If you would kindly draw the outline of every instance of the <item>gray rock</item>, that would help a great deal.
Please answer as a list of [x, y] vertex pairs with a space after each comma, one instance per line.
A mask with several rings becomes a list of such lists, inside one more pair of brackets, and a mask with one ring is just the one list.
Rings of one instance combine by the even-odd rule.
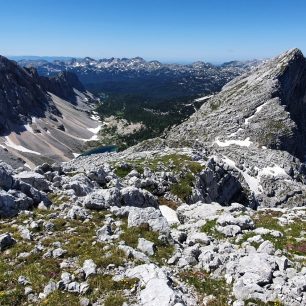
[[82, 268], [85, 274], [86, 279], [87, 278], [91, 275], [95, 275], [97, 271], [97, 266], [92, 259], [88, 259], [90, 260], [85, 260], [83, 264], [83, 267]]
[[88, 219], [90, 215], [89, 214], [84, 208], [74, 205], [68, 211], [66, 217], [73, 220], [83, 220], [81, 221]]
[[6, 234], [1, 234], [0, 237], [0, 251], [4, 251], [6, 249], [10, 247], [16, 243], [15, 239], [13, 239], [10, 233], [4, 233]]
[[25, 228], [26, 227], [21, 227], [19, 230], [19, 232], [22, 238], [26, 240], [33, 240], [33, 236], [29, 229]]
[[72, 282], [67, 285], [67, 290], [68, 292], [79, 293], [80, 291], [80, 283], [79, 283], [75, 281]]
[[57, 289], [57, 286], [55, 282], [51, 280], [52, 281], [48, 281], [50, 282], [44, 287], [43, 294], [42, 298], [46, 298], [46, 297]]
[[273, 244], [269, 241], [265, 241], [258, 247], [257, 251], [260, 253], [265, 253], [271, 255], [273, 255], [275, 253], [275, 249]]
[[89, 306], [90, 304], [90, 300], [88, 298], [84, 297], [83, 296], [80, 300], [80, 306]]
[[245, 215], [235, 217], [232, 215], [227, 213], [222, 215], [217, 219], [217, 224], [218, 224], [223, 227], [230, 225], [234, 225], [238, 226], [242, 229], [244, 230], [246, 229], [250, 229], [254, 228], [254, 223], [250, 217]]
[[126, 256], [126, 257], [134, 259], [145, 263], [149, 263], [150, 261], [149, 257], [142, 252], [137, 251], [131, 247], [129, 246], [123, 245], [119, 245], [118, 248], [124, 252]]
[[167, 234], [170, 232], [170, 228], [165, 218], [164, 218], [159, 210], [152, 207], [144, 208], [138, 208], [134, 207], [130, 209], [128, 217], [128, 227], [131, 227], [136, 226], [136, 227], [140, 226], [144, 224], [148, 224], [150, 228], [154, 231]]
[[110, 224], [105, 224], [104, 226], [97, 230], [97, 233], [96, 231], [98, 241], [103, 242], [109, 241], [117, 237], [113, 237], [113, 232]]
[[0, 166], [0, 188], [1, 188], [7, 191], [8, 190], [12, 187], [13, 183], [13, 177], [9, 174], [7, 170], [2, 163]]
[[24, 276], [22, 275], [18, 277], [18, 282], [19, 284], [24, 286], [32, 283], [30, 283], [30, 281]]
[[115, 188], [111, 188], [109, 189], [99, 189], [89, 194], [84, 198], [83, 203], [83, 204], [86, 208], [98, 210], [102, 210], [110, 207], [111, 206], [120, 206], [120, 193], [119, 189]]
[[139, 238], [138, 240], [138, 244], [137, 249], [139, 249], [139, 250], [147, 255], [152, 256], [154, 255], [156, 247], [155, 247], [154, 243], [143, 238]]
[[253, 254], [240, 258], [238, 266], [238, 272], [242, 275], [248, 275], [249, 279], [249, 283], [251, 282], [260, 285], [271, 283], [273, 271], [275, 270], [276, 265], [274, 260], [268, 255], [264, 253], [251, 253]]
[[54, 258], [59, 258], [64, 256], [65, 253], [66, 255], [67, 251], [62, 249], [63, 248], [56, 248], [58, 249], [54, 249], [52, 252], [53, 259]]
[[93, 191], [94, 186], [93, 184], [88, 177], [83, 174], [79, 174], [75, 175], [71, 178], [69, 183], [66, 187], [66, 189], [72, 189], [74, 192], [76, 196], [85, 196], [91, 192]]
[[242, 232], [240, 226], [236, 225], [227, 225], [225, 226], [217, 226], [216, 229], [219, 232], [223, 234], [227, 237], [233, 237]]
[[127, 270], [125, 274], [127, 278], [132, 278], [136, 277], [140, 279], [141, 284], [144, 288], [140, 291], [140, 301], [141, 305], [146, 305], [173, 306], [177, 303], [183, 303], [182, 296], [181, 292], [177, 291], [172, 288], [167, 276], [164, 271], [153, 264], [143, 264]]
[[[191, 246], [197, 243], [204, 245], [209, 245], [212, 240], [204, 233], [198, 232], [196, 232], [188, 236], [186, 243], [190, 246]], [[184, 241], [179, 241], [182, 242]]]
[[80, 286], [79, 290], [80, 294], [85, 294], [89, 291], [90, 287], [88, 283], [86, 282], [82, 282], [80, 285]]
[[106, 181], [107, 174], [103, 168], [104, 167], [100, 167], [96, 170], [92, 170], [87, 172], [87, 176], [93, 181], [96, 181], [98, 184], [103, 185], [107, 182]]
[[0, 190], [0, 217], [11, 217], [17, 215], [19, 210], [18, 207], [17, 203], [15, 203], [15, 198], [11, 195], [6, 192], [7, 191]]
[[207, 204], [201, 202], [191, 205], [181, 205], [176, 211], [179, 219], [181, 223], [187, 223], [196, 222], [200, 220], [208, 220], [217, 216], [218, 212], [220, 212], [223, 208], [220, 204], [216, 203]]
[[26, 296], [32, 293], [33, 293], [33, 291], [32, 287], [28, 286], [26, 286], [24, 290], [24, 293]]
[[42, 191], [49, 191], [50, 189], [50, 183], [46, 180], [44, 176], [36, 172], [26, 171], [14, 175], [14, 178], [22, 181], [30, 185], [36, 189]]
[[141, 207], [139, 208], [153, 207], [157, 208], [158, 207], [158, 203], [155, 197], [149, 192], [145, 190], [134, 187], [126, 187], [121, 190], [122, 201], [123, 205], [128, 206]]

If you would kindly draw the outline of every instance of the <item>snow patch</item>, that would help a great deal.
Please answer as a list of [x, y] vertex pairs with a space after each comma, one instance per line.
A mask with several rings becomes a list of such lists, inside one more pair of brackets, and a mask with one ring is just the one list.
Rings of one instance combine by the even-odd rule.
[[34, 134], [34, 130], [33, 129], [30, 125], [31, 124], [28, 124], [24, 125], [24, 128], [29, 132], [33, 134]]
[[95, 121], [99, 121], [100, 123], [100, 117], [97, 115], [93, 114], [89, 117]]
[[209, 99], [215, 96], [213, 95], [208, 95], [210, 96], [206, 96], [198, 98], [193, 101], [197, 102], [204, 101]]
[[20, 145], [15, 144], [12, 140], [9, 139], [9, 136], [5, 136], [6, 142], [5, 140], [5, 145], [14, 149], [18, 151], [23, 152], [39, 155], [41, 155], [41, 153], [28, 149]]
[[97, 126], [99, 127], [93, 128], [88, 128], [89, 131], [95, 134], [96, 134], [100, 131], [101, 127], [101, 125]]
[[253, 143], [249, 140], [251, 139], [248, 137], [244, 140], [235, 140], [231, 139], [231, 140], [220, 141], [218, 137], [217, 137], [214, 142], [215, 143], [219, 146], [222, 147], [226, 147], [232, 145], [236, 145], [241, 146], [248, 147]]
[[240, 131], [243, 131], [243, 128], [239, 128], [236, 132], [230, 134], [228, 137], [233, 137], [237, 135]]
[[229, 159], [228, 157], [224, 156], [222, 159], [222, 161], [229, 165], [232, 168], [236, 170], [241, 173], [249, 187], [252, 192], [254, 192], [254, 194], [258, 194], [262, 192], [262, 187], [260, 186], [259, 179], [251, 176], [247, 173], [247, 170], [243, 171], [236, 166], [235, 162]]
[[289, 177], [289, 176], [285, 171], [285, 170], [278, 165], [274, 164], [274, 166], [272, 167], [266, 167], [261, 170], [259, 174], [259, 176], [264, 176], [262, 175], [277, 177]]
[[291, 182], [291, 179], [289, 175], [285, 172], [285, 170], [278, 165], [274, 164], [274, 166], [269, 166], [264, 168], [260, 170], [259, 168], [255, 167], [258, 172], [257, 176], [255, 177], [252, 176], [248, 174], [248, 169], [244, 170], [244, 171], [240, 169], [236, 166], [235, 162], [229, 159], [228, 157], [224, 156], [221, 160], [227, 164], [227, 165], [241, 173], [244, 178], [250, 189], [250, 190], [254, 192], [254, 194], [258, 194], [262, 192], [262, 187], [260, 184], [260, 180], [262, 176], [284, 177], [290, 180]]
[[251, 116], [245, 119], [245, 124], [248, 125], [250, 120], [258, 113], [262, 110], [262, 108], [268, 103], [266, 102], [264, 103], [258, 107], [256, 109], [255, 113]]

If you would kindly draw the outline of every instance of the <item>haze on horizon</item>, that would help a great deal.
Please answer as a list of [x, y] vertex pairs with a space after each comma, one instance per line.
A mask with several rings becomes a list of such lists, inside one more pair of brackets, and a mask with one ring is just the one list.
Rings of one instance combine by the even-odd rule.
[[304, 16], [306, 2], [302, 0], [267, 0], [234, 0], [230, 1], [224, 0], [195, 0], [191, 1], [177, 0], [132, 1], [116, 0], [111, 1], [99, 0], [67, 0], [61, 1], [43, 0], [13, 0], [4, 2], [0, 11], [1, 43], [0, 54], [8, 56], [32, 55], [41, 56], [58, 56], [103, 58], [107, 57], [133, 57], [140, 56], [148, 60], [159, 60], [163, 62], [191, 62], [199, 60], [215, 63], [219, 63], [227, 61], [266, 58], [274, 56], [296, 46], [306, 53], [306, 20]]

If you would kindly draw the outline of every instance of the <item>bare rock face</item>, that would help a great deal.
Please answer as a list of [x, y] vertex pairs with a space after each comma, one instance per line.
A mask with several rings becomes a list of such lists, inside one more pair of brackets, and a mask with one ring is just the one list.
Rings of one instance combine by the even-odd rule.
[[[306, 61], [300, 50], [292, 49], [273, 59], [265, 62], [261, 65], [225, 85], [220, 93], [209, 100], [201, 108], [185, 122], [170, 131], [162, 145], [166, 145], [174, 147], [185, 146], [190, 146], [196, 149], [206, 148], [208, 155], [220, 167], [225, 169], [238, 179], [247, 198], [246, 202], [255, 207], [259, 205], [272, 207], [279, 206], [290, 206], [303, 205], [306, 193], [305, 184], [305, 167], [303, 163], [306, 150], [306, 122], [304, 118], [306, 111]], [[210, 177], [208, 176], [201, 178], [204, 182]], [[234, 184], [233, 178], [227, 185]], [[213, 171], [215, 177], [217, 172]], [[215, 190], [210, 190], [211, 194]], [[220, 199], [215, 198], [221, 203]]]
[[76, 94], [74, 88], [81, 92], [85, 92], [86, 91], [84, 87], [81, 83], [78, 78], [73, 72], [64, 71], [59, 73], [59, 74], [55, 76], [50, 78], [41, 76], [38, 77], [38, 81], [45, 90], [51, 92], [61, 98], [69, 101], [75, 104], [76, 102]]
[[261, 65], [248, 73], [236, 78], [223, 87], [222, 91], [202, 106], [200, 110], [184, 123], [171, 131], [166, 139], [172, 144], [183, 141], [192, 143], [196, 141], [201, 143], [214, 142], [220, 147], [228, 146], [230, 142], [243, 146], [248, 146], [248, 141], [258, 147], [265, 146], [269, 148], [285, 150], [295, 156], [300, 157], [304, 156], [306, 146], [305, 137], [305, 122], [304, 118], [306, 93], [306, 61], [300, 50], [293, 49]]
[[0, 92], [0, 133], [10, 131], [15, 124], [26, 124], [31, 116], [42, 117], [48, 109], [52, 112], [59, 113], [47, 94], [33, 81], [33, 77], [27, 70], [20, 67], [15, 62], [11, 61], [4, 57], [0, 56], [0, 85], [1, 83]]

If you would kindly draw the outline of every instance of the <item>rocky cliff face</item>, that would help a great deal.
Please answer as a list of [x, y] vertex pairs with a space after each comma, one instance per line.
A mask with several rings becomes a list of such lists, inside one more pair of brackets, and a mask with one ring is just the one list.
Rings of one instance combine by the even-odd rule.
[[39, 76], [38, 81], [45, 90], [52, 93], [65, 100], [67, 100], [74, 104], [77, 102], [76, 91], [77, 90], [80, 92], [85, 93], [86, 91], [84, 87], [75, 74], [71, 72], [63, 71], [65, 72], [60, 72], [57, 76], [51, 77], [47, 77]]
[[293, 49], [239, 77], [228, 83], [219, 94], [215, 96], [202, 106], [200, 110], [182, 124], [173, 128], [166, 138], [165, 144], [171, 146], [191, 146], [195, 148], [204, 147], [209, 152], [208, 157], [232, 169], [232, 173], [237, 177], [249, 195], [249, 202], [255, 201], [259, 205], [271, 206], [282, 205], [303, 205], [305, 197], [305, 173], [304, 160], [306, 144], [305, 140], [306, 82], [306, 61], [302, 53], [297, 49]]
[[173, 129], [167, 138], [170, 143], [186, 141], [193, 145], [194, 141], [205, 143], [213, 143], [217, 139], [221, 142], [232, 142], [243, 141], [249, 137], [251, 143], [258, 147], [265, 146], [272, 149], [284, 150], [302, 159], [305, 154], [305, 122], [304, 117], [306, 106], [305, 102], [306, 96], [306, 61], [299, 49], [293, 49], [272, 60], [265, 63], [250, 72], [235, 79], [224, 86], [222, 92], [211, 99], [193, 116], [183, 124]]
[[51, 78], [41, 77], [34, 68], [22, 68], [14, 62], [0, 56], [0, 159], [5, 161], [15, 166], [25, 163], [32, 166], [46, 161], [53, 162], [57, 160], [64, 161], [73, 158], [73, 153], [78, 154], [86, 141], [95, 137], [99, 123], [96, 118], [91, 118], [90, 113], [94, 105], [94, 97], [84, 89], [77, 76], [69, 72], [63, 72]]
[[9, 60], [4, 57], [0, 56], [0, 133], [8, 132], [14, 128], [14, 125], [26, 124], [31, 116], [43, 117], [46, 111], [50, 111], [52, 113], [58, 113], [52, 101], [45, 91], [42, 90], [38, 84], [34, 82], [31, 74], [26, 70], [20, 67], [14, 62]]

